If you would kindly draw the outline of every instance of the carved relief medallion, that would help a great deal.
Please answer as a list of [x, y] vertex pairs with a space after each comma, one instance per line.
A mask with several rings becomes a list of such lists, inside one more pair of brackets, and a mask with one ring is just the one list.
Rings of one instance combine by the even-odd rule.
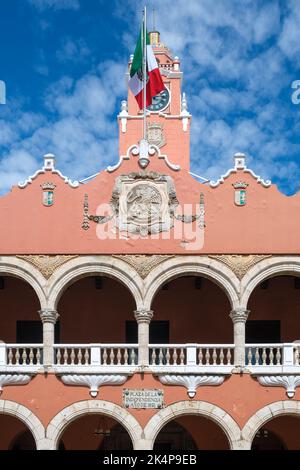
[[121, 176], [117, 178], [111, 202], [118, 220], [118, 227], [120, 231], [126, 231], [139, 234], [143, 236], [153, 233], [157, 233], [161, 231], [168, 231], [173, 225], [170, 208], [175, 207], [178, 203], [176, 198], [175, 191], [171, 177], [153, 172], [139, 172]]

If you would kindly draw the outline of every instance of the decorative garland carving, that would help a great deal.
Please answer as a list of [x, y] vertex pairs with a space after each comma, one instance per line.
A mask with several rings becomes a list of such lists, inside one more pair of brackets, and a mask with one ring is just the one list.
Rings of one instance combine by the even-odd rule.
[[33, 377], [32, 375], [24, 374], [0, 374], [0, 396], [1, 394], [4, 386], [13, 385], [24, 385], [28, 384]]
[[241, 280], [248, 270], [260, 261], [264, 259], [273, 256], [271, 255], [254, 255], [209, 255], [210, 258], [220, 261], [226, 265], [235, 273], [237, 277]]
[[77, 255], [17, 255], [17, 258], [23, 259], [31, 264], [39, 270], [45, 278], [45, 279], [49, 279], [56, 269], [68, 261], [72, 259], [77, 257]]
[[90, 388], [90, 394], [94, 399], [98, 394], [100, 386], [105, 385], [119, 385], [125, 383], [128, 378], [128, 374], [116, 374], [104, 375], [88, 374], [84, 375], [72, 374], [66, 375], [61, 375], [61, 379], [64, 384], [69, 385], [85, 386]]
[[158, 265], [164, 261], [175, 256], [173, 255], [113, 255], [113, 257], [120, 259], [124, 261], [134, 268], [138, 273], [142, 279], [145, 279], [152, 270]]
[[222, 384], [225, 380], [225, 376], [212, 375], [206, 376], [208, 375], [184, 375], [166, 374], [158, 375], [160, 382], [165, 385], [178, 385], [186, 387], [188, 394], [190, 398], [194, 398], [196, 394], [197, 388], [201, 386], [217, 386]]
[[259, 383], [264, 386], [283, 387], [286, 389], [286, 393], [289, 398], [293, 398], [295, 394], [295, 389], [300, 386], [300, 375], [269, 375], [267, 376], [258, 376], [256, 377]]

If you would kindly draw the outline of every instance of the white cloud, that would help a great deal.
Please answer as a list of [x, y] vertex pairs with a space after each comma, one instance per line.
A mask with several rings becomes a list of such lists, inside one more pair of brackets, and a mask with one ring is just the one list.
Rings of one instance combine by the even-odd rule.
[[75, 40], [69, 37], [63, 40], [59, 49], [56, 54], [57, 59], [61, 62], [71, 62], [80, 63], [84, 62], [88, 59], [91, 54], [91, 52], [83, 38], [79, 38]]
[[[181, 58], [184, 75], [183, 90], [187, 92], [190, 110], [193, 115], [191, 141], [192, 170], [214, 180], [231, 168], [234, 152], [243, 151], [249, 155], [249, 165], [259, 174], [266, 178], [276, 178], [284, 182], [289, 181], [290, 189], [299, 189], [299, 169], [296, 162], [300, 149], [300, 145], [292, 142], [294, 136], [299, 134], [296, 112], [292, 116], [288, 99], [286, 103], [278, 98], [296, 77], [291, 77], [286, 64], [288, 59], [300, 64], [300, 42], [298, 0], [288, 0], [284, 9], [279, 1], [239, 0], [165, 0], [158, 4], [157, 25], [161, 32], [161, 39]], [[6, 176], [1, 178], [0, 183], [6, 190], [11, 183], [23, 178], [42, 165], [39, 159], [43, 154], [50, 151], [56, 154], [59, 168], [70, 177], [81, 178], [98, 171], [117, 160], [117, 146], [116, 103], [126, 97], [124, 76], [127, 65], [123, 59], [119, 62], [107, 61], [77, 80], [67, 76], [50, 86], [45, 95], [45, 105], [49, 113], [48, 119], [24, 112], [22, 103], [18, 105], [14, 113], [7, 115], [0, 133], [0, 142], [10, 148], [0, 165], [0, 171]], [[133, 52], [139, 29], [141, 12], [140, 0], [120, 1], [117, 4], [117, 14], [128, 22], [128, 29], [123, 35], [123, 43], [128, 49], [128, 55]], [[90, 54], [84, 41], [66, 38], [57, 53], [59, 61], [70, 61], [82, 56], [81, 61]], [[31, 0], [39, 8], [56, 8], [60, 7], [79, 8], [79, 1]], [[25, 166], [21, 169], [14, 164], [17, 160]]]
[[41, 11], [48, 9], [59, 10], [67, 10], [65, 9], [77, 10], [80, 8], [80, 4], [79, 0], [28, 0], [30, 4], [31, 4]]
[[25, 112], [23, 103], [16, 103], [13, 109], [4, 111], [6, 125], [1, 127], [0, 120], [0, 143], [4, 143], [8, 147], [0, 163], [0, 191], [4, 192], [10, 189], [11, 185], [23, 180], [42, 166], [42, 157], [45, 153], [52, 152], [57, 156], [57, 166], [66, 174], [75, 179], [81, 179], [104, 168], [109, 164], [118, 160], [118, 144], [117, 139], [118, 131], [115, 110], [119, 102], [126, 92], [124, 76], [126, 71], [126, 65], [119, 62], [108, 61], [76, 81], [66, 76], [50, 87], [45, 94], [45, 105], [49, 111], [48, 119], [37, 114]]

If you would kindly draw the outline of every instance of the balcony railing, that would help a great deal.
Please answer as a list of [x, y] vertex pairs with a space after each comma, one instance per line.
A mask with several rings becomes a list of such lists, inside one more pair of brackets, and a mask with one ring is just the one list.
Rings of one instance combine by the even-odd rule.
[[172, 368], [176, 369], [185, 368], [196, 368], [200, 370], [213, 368], [218, 369], [228, 368], [232, 369], [234, 356], [234, 344], [150, 344], [149, 346], [150, 366], [156, 368]]
[[[190, 371], [201, 373], [213, 371], [217, 373], [231, 373], [234, 366], [234, 344], [207, 344], [188, 343], [184, 344], [150, 344], [148, 349], [149, 367], [154, 372], [186, 373]], [[132, 373], [137, 370], [139, 364], [138, 357], [138, 344], [53, 344], [53, 366], [55, 370], [82, 370], [104, 371], [110, 369], [116, 372], [120, 369], [127, 370]], [[295, 373], [300, 367], [300, 343], [278, 343], [268, 344], [254, 343], [245, 345], [245, 367], [254, 374], [263, 373]], [[0, 370], [31, 370], [36, 371], [42, 368], [43, 364], [44, 349], [43, 344], [12, 344], [0, 343]]]
[[54, 344], [54, 365], [60, 367], [85, 367], [98, 366], [105, 367], [136, 366], [138, 363], [138, 344]]
[[255, 344], [246, 344], [246, 366], [251, 369], [256, 370], [269, 368], [275, 371], [275, 369], [286, 370], [293, 368], [298, 367], [300, 362], [300, 344], [291, 343], [263, 344], [257, 343]]
[[43, 363], [43, 344], [12, 344], [0, 343], [0, 367], [15, 368], [39, 368]]

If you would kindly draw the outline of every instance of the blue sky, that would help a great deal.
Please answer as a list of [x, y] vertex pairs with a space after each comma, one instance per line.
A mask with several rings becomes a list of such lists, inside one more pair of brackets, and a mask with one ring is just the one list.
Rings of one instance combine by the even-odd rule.
[[[117, 161], [118, 151], [116, 116], [122, 99], [126, 98], [125, 73], [129, 56], [134, 50], [144, 1], [131, 0], [0, 0], [0, 79], [7, 83], [7, 105], [0, 105], [0, 193], [6, 192], [15, 184], [41, 167], [43, 154], [51, 152], [57, 156], [57, 167], [73, 179], [82, 179]], [[191, 141], [192, 171], [208, 178], [215, 179], [232, 167], [232, 155], [240, 150], [248, 155], [248, 165], [261, 176], [272, 179], [285, 194], [292, 194], [299, 190], [300, 120], [300, 106], [292, 103], [292, 82], [300, 79], [300, 8], [297, 0], [154, 0], [146, 2], [149, 9], [156, 8], [157, 24], [162, 39], [181, 60], [181, 67], [184, 73], [183, 90], [187, 94], [189, 109], [193, 116]]]

